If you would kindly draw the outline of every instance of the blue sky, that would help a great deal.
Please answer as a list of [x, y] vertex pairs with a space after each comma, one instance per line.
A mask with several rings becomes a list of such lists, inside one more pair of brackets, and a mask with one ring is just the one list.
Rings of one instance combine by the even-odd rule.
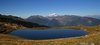
[[9, 14], [22, 17], [27, 17], [33, 15], [47, 15], [51, 13], [64, 14], [78, 15], [82, 16], [87, 15], [100, 15], [100, 0], [0, 0], [0, 13], [3, 14]]

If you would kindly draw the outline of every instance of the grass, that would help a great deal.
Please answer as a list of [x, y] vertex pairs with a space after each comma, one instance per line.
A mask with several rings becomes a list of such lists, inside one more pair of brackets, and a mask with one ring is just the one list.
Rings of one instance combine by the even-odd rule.
[[100, 26], [65, 26], [62, 28], [71, 28], [82, 29], [88, 32], [88, 35], [78, 37], [64, 38], [57, 39], [43, 40], [29, 40], [18, 37], [8, 35], [2, 34], [0, 34], [0, 45], [100, 45]]

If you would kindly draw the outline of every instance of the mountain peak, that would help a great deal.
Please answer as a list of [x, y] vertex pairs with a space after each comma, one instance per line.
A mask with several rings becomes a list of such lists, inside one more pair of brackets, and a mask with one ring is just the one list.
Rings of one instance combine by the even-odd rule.
[[52, 13], [47, 16], [58, 16], [60, 15], [56, 13]]

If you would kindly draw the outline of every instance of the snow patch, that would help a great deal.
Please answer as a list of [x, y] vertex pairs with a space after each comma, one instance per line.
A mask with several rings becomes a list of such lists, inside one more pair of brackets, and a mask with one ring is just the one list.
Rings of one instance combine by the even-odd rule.
[[59, 15], [55, 13], [52, 13], [47, 16], [52, 16], [50, 17], [55, 16], [59, 16]]

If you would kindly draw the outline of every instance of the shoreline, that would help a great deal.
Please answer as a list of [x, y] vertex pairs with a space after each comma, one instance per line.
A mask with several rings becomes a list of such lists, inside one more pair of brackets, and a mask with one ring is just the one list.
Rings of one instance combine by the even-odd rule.
[[[99, 45], [100, 43], [99, 43], [100, 41], [99, 40], [100, 40], [100, 36], [99, 36], [100, 35], [100, 26], [91, 26], [91, 27], [87, 26], [86, 27], [85, 26], [74, 26], [69, 28], [84, 28], [84, 29], [88, 29], [84, 31], [87, 31], [89, 34], [84, 36], [80, 36], [80, 37], [72, 37], [72, 38], [60, 38], [60, 39], [51, 39], [51, 40], [26, 40], [26, 39], [22, 39], [21, 41], [20, 39], [14, 39], [14, 40], [10, 40], [11, 38], [9, 38], [9, 41], [8, 40], [4, 40], [1, 38], [0, 40], [1, 40], [2, 43], [2, 41], [9, 44], [24, 45], [24, 44], [27, 44], [27, 45], [33, 45], [34, 44], [34, 45], [52, 45], [53, 44], [53, 45], [67, 45], [68, 44], [68, 45], [77, 45], [81, 43], [85, 43], [86, 45], [87, 43], [93, 43], [94, 45], [96, 45], [96, 44]], [[64, 28], [68, 28], [68, 27], [64, 27]], [[94, 30], [94, 29], [97, 29], [97, 30]], [[21, 43], [22, 41], [23, 43]], [[98, 28], [99, 27], [99, 28]], [[2, 39], [2, 40], [1, 39]], [[3, 44], [3, 43], [2, 44]]]

